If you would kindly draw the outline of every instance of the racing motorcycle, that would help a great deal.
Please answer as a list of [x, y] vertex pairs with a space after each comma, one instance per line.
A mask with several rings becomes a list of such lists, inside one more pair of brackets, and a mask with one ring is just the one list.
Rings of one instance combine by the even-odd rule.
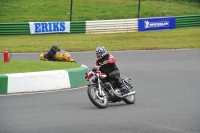
[[107, 76], [107, 75], [96, 69], [93, 69], [89, 71], [86, 74], [85, 79], [90, 82], [89, 83], [87, 91], [88, 96], [92, 103], [97, 107], [101, 109], [102, 109], [107, 107], [109, 102], [113, 103], [123, 101], [128, 104], [134, 104], [136, 99], [135, 96], [136, 92], [133, 90], [133, 86], [130, 81], [131, 79], [124, 76], [121, 76], [120, 79], [121, 80], [125, 87], [125, 89], [121, 90], [118, 88], [116, 83], [108, 77]]
[[[61, 51], [57, 51], [55, 57], [59, 60], [65, 62], [75, 62], [75, 60], [71, 58], [70, 54], [67, 52], [63, 50], [59, 50]], [[48, 61], [47, 57], [47, 53], [43, 53], [41, 54], [40, 55], [40, 60], [47, 61]]]

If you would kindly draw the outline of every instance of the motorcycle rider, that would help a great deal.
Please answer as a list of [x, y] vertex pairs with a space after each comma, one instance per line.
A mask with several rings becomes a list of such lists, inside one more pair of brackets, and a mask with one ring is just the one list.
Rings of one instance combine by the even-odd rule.
[[56, 44], [53, 44], [49, 51], [47, 53], [46, 58], [50, 61], [61, 61], [59, 60], [55, 57], [57, 51], [61, 51], [60, 50], [57, 46]]
[[104, 46], [99, 46], [96, 48], [96, 52], [97, 60], [95, 64], [96, 64], [96, 68], [97, 68], [103, 73], [104, 73], [110, 78], [115, 81], [115, 82], [120, 90], [124, 90], [125, 89], [123, 83], [119, 80], [120, 74], [120, 72], [117, 66], [116, 65], [116, 61], [112, 54], [108, 53], [106, 53], [106, 50]]

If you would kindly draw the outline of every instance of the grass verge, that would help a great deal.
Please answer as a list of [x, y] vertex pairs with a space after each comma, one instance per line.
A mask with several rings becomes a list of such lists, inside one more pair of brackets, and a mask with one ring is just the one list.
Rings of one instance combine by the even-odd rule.
[[0, 74], [18, 73], [29, 72], [43, 71], [54, 70], [64, 70], [74, 68], [80, 67], [82, 65], [78, 63], [68, 62], [60, 62], [44, 61], [30, 61], [26, 60], [24, 61], [16, 60], [12, 60], [8, 63], [0, 62]]
[[182, 28], [184, 29], [164, 30], [160, 31], [138, 32], [127, 33], [99, 34], [55, 34], [33, 35], [29, 35], [7, 36], [0, 36], [0, 45], [1, 43], [0, 51], [4, 51], [6, 49], [10, 50], [13, 53], [19, 53], [44, 52], [48, 51], [52, 44], [56, 44], [62, 49], [70, 52], [81, 51], [93, 51], [97, 46], [101, 45], [105, 46], [107, 50], [111, 51], [126, 50], [134, 50], [157, 49], [175, 49], [196, 48], [200, 48], [200, 28]]

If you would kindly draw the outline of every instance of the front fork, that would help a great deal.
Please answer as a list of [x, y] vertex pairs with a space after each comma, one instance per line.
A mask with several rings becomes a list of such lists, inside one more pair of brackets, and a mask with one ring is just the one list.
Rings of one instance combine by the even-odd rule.
[[99, 94], [103, 96], [102, 93], [101, 85], [100, 84], [100, 80], [98, 76], [98, 84]]
[[99, 76], [98, 79], [98, 88], [97, 86], [98, 90], [96, 93], [96, 95], [99, 99], [103, 99], [104, 96], [106, 96], [105, 92], [103, 91], [101, 86]]
[[123, 84], [127, 87], [125, 88], [130, 88], [128, 87], [132, 88], [133, 88], [133, 87], [128, 78], [127, 78], [123, 80], [122, 79]]

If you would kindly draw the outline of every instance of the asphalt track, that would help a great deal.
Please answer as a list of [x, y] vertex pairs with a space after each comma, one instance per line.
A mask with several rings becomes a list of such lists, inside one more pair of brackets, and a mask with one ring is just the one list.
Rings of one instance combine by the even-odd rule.
[[[111, 104], [105, 109], [98, 109], [91, 103], [86, 92], [88, 88], [85, 87], [74, 90], [64, 90], [64, 91], [19, 95], [0, 95], [0, 133], [84, 133], [200, 133], [200, 49], [189, 49], [187, 50], [159, 50], [135, 51], [111, 52], [117, 60], [117, 64], [120, 69], [122, 74], [128, 76], [132, 76], [135, 92], [136, 90], [136, 103], [132, 105], [128, 105], [123, 102]], [[76, 61], [86, 65], [90, 68], [94, 67], [95, 56], [95, 52], [82, 52], [80, 53], [71, 53], [71, 55]], [[11, 60], [21, 59], [22, 60], [38, 60], [39, 53], [34, 54], [13, 54]], [[0, 59], [2, 60], [2, 55], [0, 55]]]

